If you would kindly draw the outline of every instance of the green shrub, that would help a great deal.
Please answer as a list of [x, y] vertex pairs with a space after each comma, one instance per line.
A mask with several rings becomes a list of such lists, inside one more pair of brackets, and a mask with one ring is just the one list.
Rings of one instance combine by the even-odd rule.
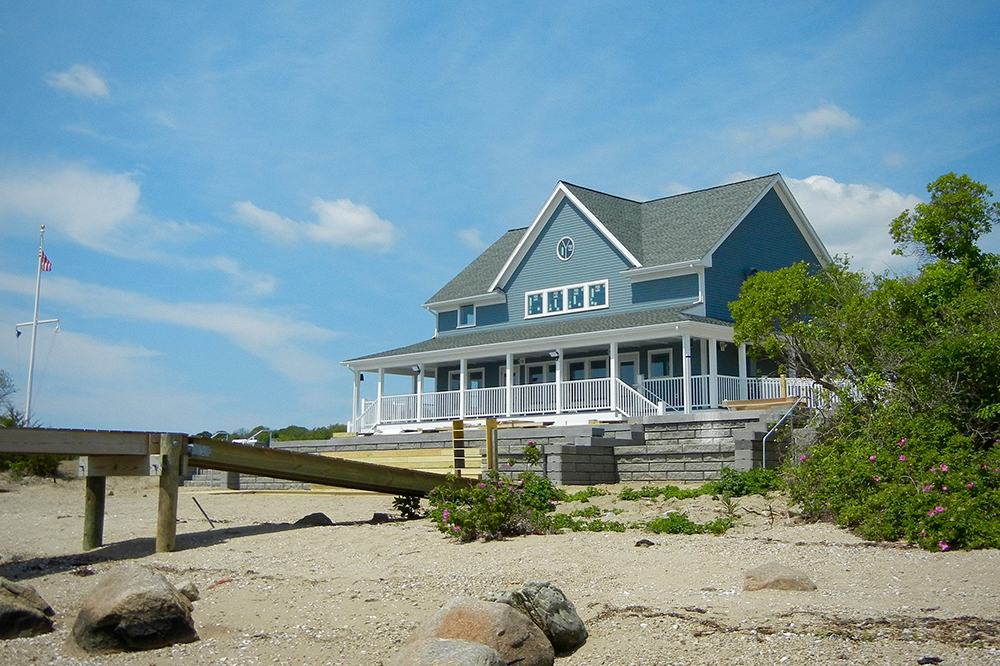
[[565, 501], [587, 503], [591, 497], [605, 496], [609, 494], [607, 491], [593, 486], [586, 487], [586, 489], [566, 496]]
[[37, 455], [2, 454], [0, 458], [0, 471], [9, 471], [13, 474], [20, 477], [29, 476], [49, 477], [53, 478], [57, 477], [59, 463], [69, 458], [59, 456]]
[[757, 494], [764, 495], [768, 492], [782, 490], [785, 485], [776, 471], [768, 469], [756, 468], [744, 472], [740, 472], [727, 468], [723, 468], [719, 480], [707, 483], [702, 488], [704, 494], [721, 495], [731, 497], [740, 497]]
[[530, 473], [523, 473], [515, 479], [503, 479], [495, 472], [491, 472], [475, 487], [456, 488], [447, 483], [432, 490], [428, 497], [431, 507], [429, 516], [440, 531], [466, 543], [475, 539], [492, 540], [530, 533], [543, 533], [551, 531], [551, 522], [546, 514], [554, 509], [556, 501], [565, 495], [553, 486], [549, 480]]
[[724, 533], [737, 523], [733, 518], [720, 518], [704, 524], [699, 524], [692, 521], [682, 513], [671, 513], [664, 517], [659, 517], [649, 522], [646, 528], [658, 534], [693, 534], [710, 533], [718, 536]]

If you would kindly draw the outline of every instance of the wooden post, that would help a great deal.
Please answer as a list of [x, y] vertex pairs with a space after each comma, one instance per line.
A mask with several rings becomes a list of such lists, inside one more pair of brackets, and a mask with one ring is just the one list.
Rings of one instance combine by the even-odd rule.
[[464, 423], [461, 419], [452, 421], [453, 460], [455, 475], [460, 478], [462, 477], [462, 470], [465, 466], [465, 436]]
[[486, 447], [487, 469], [493, 471], [498, 471], [498, 449], [497, 420], [494, 418], [487, 418], [485, 423], [486, 441]]
[[156, 552], [171, 552], [175, 549], [179, 478], [181, 469], [181, 458], [185, 451], [187, 440], [187, 435], [165, 433], [160, 436], [161, 473], [160, 480], [156, 543]]
[[106, 476], [88, 476], [86, 479], [84, 525], [83, 536], [83, 550], [90, 550], [103, 546], [103, 533], [106, 491]]

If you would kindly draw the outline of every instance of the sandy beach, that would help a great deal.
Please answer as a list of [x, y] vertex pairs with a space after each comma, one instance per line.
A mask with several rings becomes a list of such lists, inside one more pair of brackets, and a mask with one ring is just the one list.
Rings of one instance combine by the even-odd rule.
[[[281, 664], [335, 666], [388, 663], [420, 622], [456, 595], [481, 596], [531, 580], [549, 580], [564, 591], [588, 626], [591, 638], [575, 653], [555, 659], [559, 666], [650, 664], [702, 665], [719, 664], [916, 664], [922, 656], [938, 657], [945, 664], [996, 664], [1000, 656], [1000, 551], [928, 552], [898, 544], [869, 544], [832, 525], [801, 523], [782, 498], [742, 498], [738, 513], [745, 523], [721, 537], [656, 535], [632, 529], [622, 533], [568, 533], [461, 545], [444, 537], [427, 520], [371, 524], [374, 512], [393, 514], [391, 497], [371, 494], [290, 493], [276, 494], [181, 490], [177, 552], [154, 554], [157, 492], [154, 479], [109, 478], [104, 548], [82, 552], [83, 483], [77, 480], [19, 482], [6, 477], [0, 480], [0, 576], [32, 584], [56, 611], [54, 634], [0, 642], [0, 665], [48, 664], [122, 666]], [[123, 562], [139, 563], [163, 572], [171, 582], [193, 581], [202, 593], [194, 614], [200, 641], [142, 653], [88, 656], [72, 646], [69, 633], [82, 599], [92, 590], [97, 575]], [[686, 500], [627, 502], [610, 495], [589, 501], [605, 510], [623, 510], [616, 520], [648, 519], [678, 509], [699, 523], [722, 515], [722, 505], [708, 497]], [[745, 570], [769, 561], [803, 570], [819, 586], [815, 592], [742, 591]], [[334, 525], [296, 529], [290, 524], [313, 511], [326, 514]], [[196, 498], [216, 525], [212, 529], [192, 499]], [[656, 544], [645, 549], [634, 544], [645, 537]], [[559, 510], [586, 507], [575, 502]]]

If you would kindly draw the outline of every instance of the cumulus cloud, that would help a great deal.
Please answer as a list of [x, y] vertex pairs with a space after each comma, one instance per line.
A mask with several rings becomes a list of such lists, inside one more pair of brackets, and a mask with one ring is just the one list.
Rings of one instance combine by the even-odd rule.
[[331, 201], [315, 198], [311, 207], [316, 216], [317, 222], [299, 222], [260, 208], [249, 201], [235, 202], [233, 206], [237, 219], [276, 241], [288, 244], [304, 240], [336, 246], [349, 246], [386, 252], [393, 248], [399, 232], [394, 225], [382, 219], [369, 207], [357, 204], [347, 199]]
[[848, 131], [860, 126], [861, 121], [844, 110], [832, 104], [828, 104], [803, 114], [795, 115], [790, 122], [778, 123], [773, 123], [768, 127], [768, 131], [772, 137], [782, 140], [798, 138], [808, 139], [819, 138], [836, 131]]
[[208, 232], [205, 227], [189, 223], [158, 219], [143, 212], [140, 203], [140, 187], [133, 174], [104, 172], [77, 165], [63, 165], [14, 174], [0, 174], [0, 224], [18, 224], [23, 217], [35, 219], [56, 229], [78, 244], [103, 253], [140, 260], [181, 266], [190, 270], [216, 270], [230, 277], [236, 285], [250, 295], [265, 295], [274, 291], [275, 279], [265, 273], [244, 271], [234, 259], [220, 256], [206, 258], [177, 255], [162, 249], [172, 243], [184, 242], [204, 236]]
[[[51, 275], [46, 282], [46, 301], [58, 302], [81, 311], [90, 316], [165, 324], [217, 334], [247, 352], [261, 359], [276, 372], [293, 381], [318, 382], [328, 377], [336, 369], [329, 360], [314, 353], [313, 349], [317, 343], [328, 341], [336, 336], [334, 332], [307, 322], [298, 321], [269, 310], [228, 303], [169, 302], [141, 294]], [[34, 278], [0, 272], [0, 290], [31, 297], [34, 292]]]
[[488, 245], [483, 241], [480, 230], [473, 228], [458, 230], [457, 235], [460, 241], [472, 250], [479, 251], [484, 250]]
[[65, 71], [50, 73], [46, 79], [46, 83], [53, 88], [71, 93], [78, 96], [92, 98], [110, 98], [110, 92], [106, 82], [93, 68], [84, 65], [76, 64]]
[[849, 255], [852, 269], [880, 273], [886, 270], [901, 272], [912, 267], [912, 259], [892, 255], [893, 243], [888, 232], [889, 222], [905, 210], [911, 208], [921, 200], [916, 195], [899, 193], [887, 188], [861, 184], [844, 184], [826, 176], [814, 175], [801, 180], [790, 178], [784, 179], [831, 255]]

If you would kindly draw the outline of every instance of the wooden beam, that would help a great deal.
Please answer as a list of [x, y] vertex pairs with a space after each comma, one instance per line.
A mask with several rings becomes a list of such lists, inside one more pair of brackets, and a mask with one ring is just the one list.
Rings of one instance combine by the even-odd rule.
[[83, 550], [89, 550], [103, 546], [103, 533], [106, 492], [106, 478], [102, 476], [89, 476], [86, 480], [83, 540]]
[[[295, 481], [399, 495], [424, 495], [444, 482], [441, 475], [432, 473], [385, 466], [350, 460], [265, 448], [253, 447], [207, 439], [193, 438], [188, 453], [187, 464], [194, 467], [236, 472]], [[479, 479], [459, 480], [460, 485], [476, 484]]]
[[149, 433], [105, 431], [51, 429], [6, 428], [0, 430], [0, 453], [83, 456], [88, 455], [148, 455], [156, 452], [151, 445]]
[[158, 476], [160, 468], [160, 455], [137, 456], [131, 455], [125, 456], [109, 455], [107, 456], [81, 456], [79, 460], [79, 476], [87, 477], [102, 476]]
[[182, 466], [182, 457], [187, 447], [188, 436], [184, 434], [166, 433], [160, 435], [160, 458], [161, 464], [156, 541], [156, 552], [172, 552], [175, 548], [179, 480]]

